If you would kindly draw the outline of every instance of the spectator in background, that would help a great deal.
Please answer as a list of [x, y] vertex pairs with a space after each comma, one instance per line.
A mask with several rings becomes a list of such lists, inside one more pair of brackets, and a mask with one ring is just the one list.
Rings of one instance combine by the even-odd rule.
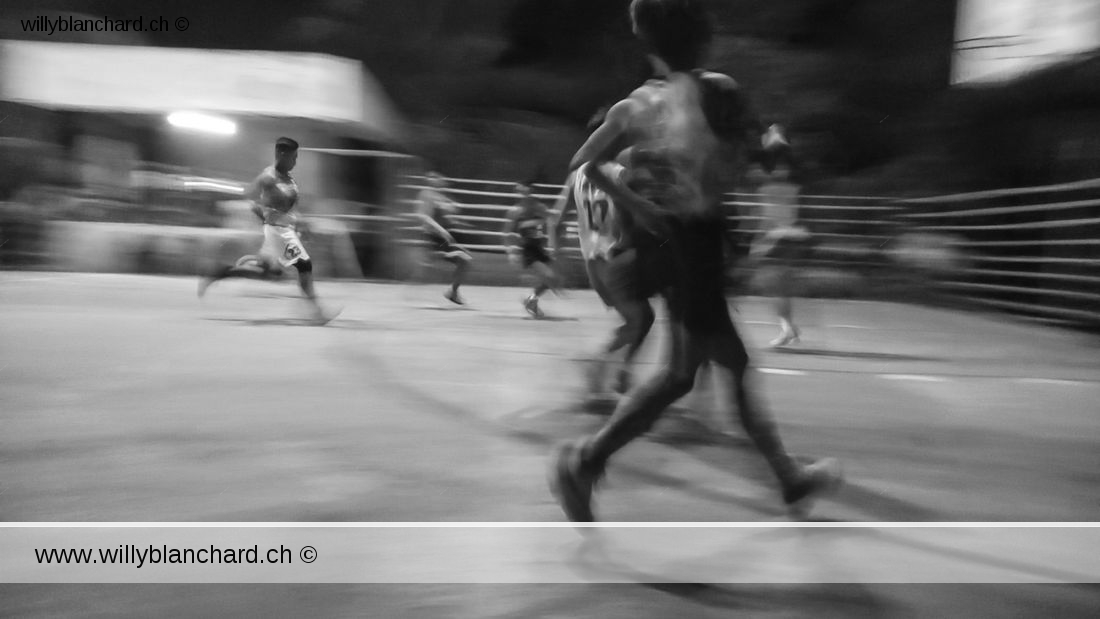
[[769, 343], [770, 347], [783, 347], [798, 342], [801, 332], [794, 322], [792, 300], [797, 282], [797, 266], [807, 255], [811, 238], [808, 229], [799, 222], [799, 186], [791, 181], [793, 162], [790, 145], [781, 126], [773, 123], [761, 138], [764, 152], [763, 166], [768, 175], [759, 189], [761, 204], [757, 232], [749, 255], [757, 265], [773, 264], [777, 270], [769, 290], [776, 298], [775, 308], [780, 324], [780, 334]]

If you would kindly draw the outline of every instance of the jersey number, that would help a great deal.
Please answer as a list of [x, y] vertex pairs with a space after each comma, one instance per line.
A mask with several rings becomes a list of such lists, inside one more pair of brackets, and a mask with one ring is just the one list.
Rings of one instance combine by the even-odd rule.
[[[587, 211], [589, 229], [598, 231], [606, 220], [609, 207], [609, 202], [605, 199], [598, 199], [590, 205]], [[596, 213], [597, 209], [599, 211], [598, 220]]]

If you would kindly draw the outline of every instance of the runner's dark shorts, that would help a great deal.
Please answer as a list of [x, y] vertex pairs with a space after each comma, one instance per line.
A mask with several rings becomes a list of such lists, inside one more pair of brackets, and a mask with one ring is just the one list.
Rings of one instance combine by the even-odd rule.
[[528, 243], [524, 243], [521, 248], [522, 262], [524, 268], [527, 268], [536, 263], [550, 264], [552, 261], [548, 253], [544, 244], [540, 242], [532, 242]]
[[619, 302], [645, 301], [662, 292], [670, 283], [673, 273], [670, 267], [671, 263], [664, 254], [665, 250], [653, 239], [636, 237], [631, 248], [613, 252], [609, 258], [600, 257], [584, 262], [593, 288], [607, 306], [613, 307]]
[[725, 292], [725, 261], [724, 224], [720, 219], [701, 219], [686, 222], [678, 221], [670, 223], [672, 233], [667, 245], [671, 250], [663, 253], [664, 258], [670, 262], [674, 273], [667, 295], [671, 319], [682, 323], [691, 331], [704, 333], [723, 331], [733, 328]]

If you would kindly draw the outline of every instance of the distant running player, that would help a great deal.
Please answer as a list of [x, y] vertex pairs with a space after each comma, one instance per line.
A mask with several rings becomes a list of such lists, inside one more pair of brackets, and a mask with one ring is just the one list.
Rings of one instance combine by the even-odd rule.
[[772, 263], [776, 271], [771, 290], [776, 300], [776, 311], [780, 324], [780, 334], [769, 343], [774, 349], [799, 342], [801, 332], [793, 320], [793, 301], [799, 264], [811, 250], [811, 236], [807, 228], [799, 223], [798, 186], [790, 181], [792, 167], [789, 143], [780, 126], [772, 124], [762, 138], [765, 167], [770, 176], [761, 187], [762, 201], [757, 236], [754, 240], [750, 255], [758, 264]]
[[509, 211], [504, 228], [505, 244], [510, 262], [519, 267], [533, 270], [536, 275], [538, 282], [532, 292], [524, 301], [524, 307], [528, 313], [537, 318], [545, 317], [539, 306], [539, 299], [546, 291], [558, 288], [560, 279], [551, 265], [552, 260], [547, 248], [547, 223], [550, 216], [549, 209], [532, 195], [532, 187], [526, 183], [518, 183], [515, 189], [520, 197], [516, 205]]
[[314, 289], [313, 264], [299, 236], [298, 230], [299, 220], [296, 207], [299, 199], [299, 187], [290, 173], [296, 165], [299, 145], [294, 139], [280, 136], [275, 145], [275, 162], [260, 173], [246, 191], [245, 195], [252, 203], [252, 211], [262, 222], [264, 241], [259, 254], [245, 256], [232, 265], [224, 266], [200, 281], [199, 296], [203, 297], [210, 285], [219, 280], [235, 277], [254, 279], [273, 280], [281, 276], [284, 269], [294, 266], [297, 270], [300, 288], [314, 310], [315, 321], [328, 323], [336, 315], [322, 308]]
[[458, 211], [458, 205], [441, 191], [447, 186], [442, 176], [434, 171], [427, 174], [429, 187], [422, 189], [417, 198], [418, 204], [416, 216], [420, 220], [432, 252], [454, 265], [451, 287], [443, 296], [457, 305], [464, 305], [466, 301], [459, 295], [459, 289], [463, 282], [473, 260], [472, 256], [455, 241], [452, 231], [456, 228], [474, 229], [474, 227], [463, 223], [454, 218]]
[[[653, 426], [665, 408], [692, 390], [699, 366], [709, 358], [724, 369], [733, 387], [734, 403], [746, 432], [772, 468], [780, 484], [784, 501], [794, 513], [803, 514], [809, 502], [836, 487], [840, 479], [839, 464], [829, 458], [804, 466], [786, 451], [772, 416], [752, 398], [747, 351], [732, 322], [725, 294], [724, 218], [721, 208], [722, 193], [751, 129], [746, 101], [738, 85], [729, 76], [695, 70], [701, 63], [711, 37], [711, 22], [702, 0], [633, 0], [629, 9], [635, 32], [647, 48], [657, 76], [611, 108], [605, 121], [574, 157], [570, 168], [582, 170], [642, 227], [664, 241], [653, 250], [676, 268], [666, 295], [669, 304], [671, 347], [669, 364], [659, 375], [624, 398], [606, 425], [593, 436], [561, 447], [555, 455], [551, 485], [567, 516], [574, 521], [593, 521], [592, 494], [612, 455]], [[615, 160], [628, 168], [625, 177], [607, 176], [605, 163]]]

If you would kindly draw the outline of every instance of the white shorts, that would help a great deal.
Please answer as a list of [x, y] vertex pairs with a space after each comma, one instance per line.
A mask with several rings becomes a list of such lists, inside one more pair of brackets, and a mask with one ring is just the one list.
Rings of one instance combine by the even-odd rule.
[[266, 258], [276, 260], [284, 267], [289, 267], [301, 260], [309, 260], [309, 256], [304, 247], [297, 233], [292, 227], [274, 226], [265, 224], [263, 228], [264, 236], [264, 242], [260, 252]]

